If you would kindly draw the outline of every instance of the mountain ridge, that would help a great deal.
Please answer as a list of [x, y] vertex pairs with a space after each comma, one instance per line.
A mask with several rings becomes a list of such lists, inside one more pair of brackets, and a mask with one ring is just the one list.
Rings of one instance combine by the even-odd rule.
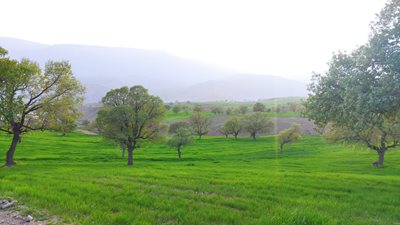
[[227, 69], [192, 60], [181, 58], [164, 51], [117, 47], [109, 47], [86, 45], [64, 44], [49, 45], [18, 39], [0, 37], [0, 45], [8, 50], [11, 58], [19, 59], [26, 57], [38, 62], [42, 66], [49, 60], [68, 60], [72, 65], [74, 73], [79, 80], [87, 87], [86, 102], [99, 102], [108, 90], [124, 86], [143, 85], [153, 94], [158, 95], [165, 101], [203, 101], [226, 100], [253, 100], [267, 98], [293, 96], [306, 96], [306, 85], [300, 82], [275, 76], [244, 74], [239, 74]]

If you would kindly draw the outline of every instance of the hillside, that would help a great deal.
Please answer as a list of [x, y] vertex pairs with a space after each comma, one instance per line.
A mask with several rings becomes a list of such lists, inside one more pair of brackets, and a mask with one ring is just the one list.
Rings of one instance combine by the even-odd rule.
[[291, 96], [306, 96], [306, 84], [273, 76], [244, 74], [238, 75], [233, 71], [191, 60], [181, 58], [165, 52], [152, 50], [76, 45], [47, 45], [21, 40], [9, 38], [0, 38], [0, 46], [9, 50], [9, 55], [13, 58], [27, 57], [38, 62], [42, 65], [48, 60], [69, 60], [72, 64], [75, 75], [87, 88], [86, 103], [98, 102], [109, 89], [123, 86], [142, 85], [150, 90], [152, 94], [159, 95], [166, 101], [183, 101], [244, 100], [256, 100], [262, 98], [267, 98]]
[[[101, 137], [85, 135], [78, 133], [69, 134], [65, 137], [49, 132], [36, 132], [25, 136], [16, 153], [17, 167], [9, 169], [0, 169], [0, 197], [13, 197], [29, 208], [35, 218], [55, 215], [66, 224], [101, 224], [105, 225], [152, 224], [235, 224], [308, 225], [315, 224], [369, 225], [396, 224], [400, 219], [399, 207], [400, 198], [395, 197], [399, 189], [400, 151], [392, 151], [387, 153], [386, 166], [380, 169], [373, 168], [370, 164], [377, 157], [374, 152], [363, 148], [324, 143], [320, 136], [305, 136], [299, 141], [286, 147], [283, 156], [279, 157], [278, 148], [273, 137], [263, 137], [254, 142], [248, 137], [242, 137], [235, 141], [234, 138], [208, 137], [182, 149], [182, 160], [177, 159], [176, 150], [163, 143], [144, 145], [135, 151], [135, 167], [126, 167], [126, 159], [121, 158], [119, 148], [110, 142], [104, 142]], [[7, 149], [11, 137], [1, 135], [0, 140], [0, 149]], [[0, 161], [4, 160], [5, 155], [3, 150], [0, 155]]]

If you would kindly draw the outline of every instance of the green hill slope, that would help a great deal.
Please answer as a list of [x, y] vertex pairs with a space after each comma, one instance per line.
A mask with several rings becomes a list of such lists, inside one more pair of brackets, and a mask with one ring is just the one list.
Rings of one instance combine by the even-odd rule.
[[[99, 137], [75, 133], [62, 137], [53, 133], [46, 132], [29, 134], [17, 149], [16, 158], [17, 166], [13, 168], [0, 168], [0, 197], [11, 196], [31, 208], [58, 216], [68, 223], [79, 224], [279, 224], [397, 224], [400, 220], [400, 199], [397, 194], [400, 189], [400, 151], [388, 152], [385, 167], [379, 170], [369, 165], [377, 156], [371, 151], [339, 145], [324, 144], [319, 136], [306, 136], [301, 141], [287, 146], [282, 157], [278, 156], [278, 149], [273, 137], [263, 137], [256, 141], [244, 137], [237, 140], [218, 137], [207, 137], [191, 146], [183, 148], [182, 160], [178, 161], [176, 152], [162, 143], [142, 146], [135, 154], [135, 166], [131, 168], [126, 167], [126, 159], [121, 159], [119, 149]], [[0, 160], [3, 161], [9, 138], [2, 135], [0, 139]]]

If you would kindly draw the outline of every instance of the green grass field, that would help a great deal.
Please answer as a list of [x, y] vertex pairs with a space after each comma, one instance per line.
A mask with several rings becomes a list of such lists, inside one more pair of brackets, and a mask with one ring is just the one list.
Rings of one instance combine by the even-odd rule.
[[[192, 112], [186, 113], [187, 112], [183, 112], [175, 113], [171, 111], [167, 111], [163, 119], [163, 121], [168, 122], [174, 121], [176, 120], [189, 119], [192, 114]], [[267, 115], [267, 116], [275, 118], [280, 117], [302, 117], [300, 112], [263, 112], [263, 114]], [[210, 112], [203, 112], [204, 115], [208, 117], [217, 117], [224, 116], [224, 114], [214, 114]], [[232, 116], [244, 116], [241, 114], [237, 114], [239, 115], [229, 115]], [[248, 115], [249, 113], [245, 114]]]
[[[273, 137], [261, 137], [256, 142], [244, 136], [238, 140], [215, 137], [206, 137], [202, 140], [197, 140], [194, 145], [183, 148], [183, 159], [179, 161], [175, 150], [168, 147], [163, 143], [143, 145], [135, 154], [135, 166], [130, 168], [126, 167], [126, 159], [121, 159], [119, 149], [108, 142], [104, 142], [100, 137], [74, 133], [64, 137], [48, 132], [38, 132], [25, 136], [16, 153], [17, 166], [12, 168], [0, 168], [0, 197], [14, 197], [35, 212], [45, 212], [49, 215], [58, 215], [65, 223], [82, 224], [275, 224], [297, 225], [320, 224], [380, 224], [395, 225], [400, 223], [400, 151], [387, 152], [384, 168], [376, 169], [369, 165], [376, 160], [376, 154], [369, 150], [355, 147], [327, 144], [318, 136], [308, 136], [296, 143], [287, 146], [283, 156], [279, 157], [276, 144]], [[1, 134], [0, 139], [0, 160], [4, 161], [5, 152], [9, 144], [9, 138]]]

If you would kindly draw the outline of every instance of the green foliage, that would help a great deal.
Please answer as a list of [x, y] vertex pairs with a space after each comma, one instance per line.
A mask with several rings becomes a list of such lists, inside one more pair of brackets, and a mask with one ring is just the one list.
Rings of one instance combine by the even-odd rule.
[[180, 106], [176, 104], [175, 104], [172, 109], [172, 111], [176, 114], [180, 112], [182, 110], [181, 106]]
[[214, 106], [213, 108], [212, 106], [211, 112], [215, 114], [223, 114], [224, 112], [223, 108], [220, 106]]
[[248, 132], [249, 132], [251, 137], [255, 140], [258, 133], [265, 132], [269, 132], [273, 130], [275, 126], [275, 125], [270, 118], [261, 113], [257, 113], [249, 115], [248, 115], [243, 118], [243, 128]]
[[253, 107], [253, 112], [265, 112], [266, 110], [266, 106], [263, 104], [259, 102], [257, 102]]
[[239, 112], [242, 114], [246, 114], [248, 111], [248, 107], [244, 105], [243, 105], [239, 107]]
[[115, 89], [111, 90], [105, 94], [107, 95], [103, 97], [102, 100], [103, 105], [107, 107], [114, 107], [129, 104], [130, 96], [130, 91], [128, 87], [122, 87], [118, 89]]
[[233, 116], [235, 117], [231, 117], [224, 123], [223, 128], [226, 132], [228, 134], [232, 134], [236, 140], [238, 135], [243, 129], [243, 123], [239, 117]]
[[124, 146], [128, 149], [128, 165], [133, 165], [133, 150], [142, 142], [156, 139], [160, 133], [160, 122], [164, 115], [164, 105], [161, 99], [158, 97], [150, 95], [147, 90], [141, 86], [134, 86], [130, 88], [125, 87], [109, 91], [103, 99], [104, 108], [100, 109], [96, 121], [100, 129], [101, 134], [106, 138], [113, 140], [118, 144]]
[[282, 155], [283, 150], [283, 146], [286, 144], [291, 143], [298, 140], [300, 137], [300, 124], [297, 123], [293, 123], [289, 128], [282, 131], [277, 135], [278, 141], [278, 142], [280, 145], [280, 152]]
[[190, 128], [190, 123], [186, 121], [177, 121], [179, 122], [172, 123], [169, 127], [169, 133], [176, 133], [178, 129], [183, 128]]
[[0, 57], [3, 57], [7, 55], [8, 53], [8, 51], [0, 46]]
[[306, 108], [305, 114], [317, 124], [321, 129], [329, 123], [331, 131], [328, 135], [333, 139], [339, 139], [352, 142], [361, 142], [378, 153], [380, 159], [373, 165], [382, 166], [385, 152], [389, 149], [398, 146], [400, 142], [400, 98], [399, 94], [400, 86], [400, 66], [399, 62], [400, 50], [398, 43], [400, 43], [400, 23], [397, 24], [400, 7], [400, 1], [390, 1], [385, 7], [372, 27], [373, 31], [372, 36], [367, 44], [360, 47], [349, 54], [341, 53], [334, 55], [330, 63], [328, 72], [324, 76], [315, 75], [314, 80], [310, 87], [311, 94], [305, 104]]
[[76, 129], [77, 128], [77, 124], [76, 122], [81, 115], [81, 114], [78, 109], [72, 101], [75, 100], [71, 98], [69, 99], [63, 99], [58, 102], [54, 104], [54, 109], [51, 114], [49, 112], [48, 117], [49, 129], [59, 132], [63, 135], [72, 131]]
[[[277, 155], [275, 137], [261, 137], [255, 142], [246, 137], [239, 137], [237, 141], [230, 141], [222, 137], [205, 137], [201, 140], [194, 139], [194, 145], [187, 147], [181, 160], [177, 160], [177, 153], [163, 143], [145, 145], [136, 151], [136, 166], [128, 169], [115, 144], [100, 137], [73, 132], [64, 137], [46, 131], [29, 133], [20, 146], [21, 151], [15, 157], [20, 166], [10, 169], [0, 167], [0, 198], [11, 197], [28, 206], [31, 211], [47, 212], [47, 217], [57, 216], [60, 220], [60, 224], [78, 224], [82, 225], [97, 224], [107, 225], [124, 224], [253, 224], [289, 225], [310, 224], [372, 225], [395, 224], [400, 220], [399, 208], [400, 200], [397, 196], [400, 180], [400, 151], [389, 151], [385, 167], [377, 170], [362, 163], [371, 160], [376, 156], [372, 151], [366, 151], [359, 147], [350, 147], [339, 144], [325, 143], [319, 136], [306, 136], [291, 145], [291, 151], [287, 151], [284, 158]], [[12, 139], [5, 135], [0, 135], [0, 149], [4, 149]], [[4, 159], [4, 155], [0, 153], [0, 161]], [[33, 213], [34, 219], [41, 216]], [[359, 157], [352, 157], [357, 153]]]
[[228, 107], [225, 111], [225, 114], [228, 115], [228, 116], [233, 114], [234, 113], [234, 109], [232, 107]]
[[193, 112], [196, 113], [203, 112], [204, 111], [204, 107], [202, 105], [198, 104], [196, 104], [193, 108]]
[[208, 128], [211, 124], [212, 121], [210, 119], [199, 112], [195, 111], [190, 118], [190, 123], [192, 127], [193, 132], [198, 136], [200, 140], [202, 136], [208, 133]]
[[84, 93], [84, 88], [75, 78], [72, 72], [71, 65], [66, 61], [56, 62], [50, 61], [46, 63], [44, 74], [40, 69], [38, 64], [27, 59], [23, 59], [20, 61], [10, 59], [4, 56], [7, 52], [1, 49], [0, 66], [0, 130], [13, 135], [13, 139], [7, 154], [6, 166], [14, 166], [13, 157], [22, 134], [34, 130], [53, 129], [64, 133], [70, 131], [76, 127], [76, 120], [79, 115], [77, 108], [77, 104], [81, 103], [82, 99], [80, 96]]
[[168, 142], [168, 144], [169, 146], [177, 148], [178, 152], [178, 156], [180, 160], [181, 157], [181, 147], [187, 145], [189, 145], [193, 143], [193, 139], [192, 134], [190, 129], [182, 127], [181, 127], [177, 129], [175, 133]]

